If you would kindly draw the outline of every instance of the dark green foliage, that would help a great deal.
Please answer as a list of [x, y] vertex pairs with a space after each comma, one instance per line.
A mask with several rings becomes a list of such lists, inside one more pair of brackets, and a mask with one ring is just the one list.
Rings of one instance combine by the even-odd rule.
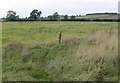
[[72, 19], [70, 20], [75, 20], [75, 16], [72, 15], [70, 18]]
[[55, 12], [52, 16], [53, 19], [57, 21], [60, 19], [59, 16], [58, 12]]
[[68, 15], [65, 15], [64, 18], [64, 20], [68, 20]]
[[40, 16], [42, 13], [42, 12], [37, 10], [36, 8], [35, 10], [33, 10], [30, 14], [30, 15], [29, 19], [32, 20], [41, 20]]
[[7, 14], [6, 19], [4, 20], [9, 21], [14, 21], [19, 20], [19, 16], [15, 14], [17, 13], [16, 12], [11, 10], [12, 11], [8, 11]]

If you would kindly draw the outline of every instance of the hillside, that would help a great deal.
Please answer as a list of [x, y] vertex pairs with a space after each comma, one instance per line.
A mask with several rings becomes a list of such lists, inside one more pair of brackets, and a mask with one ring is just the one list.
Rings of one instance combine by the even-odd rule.
[[84, 16], [79, 18], [86, 19], [118, 19], [118, 15], [89, 15], [91, 16], [87, 15], [89, 16]]

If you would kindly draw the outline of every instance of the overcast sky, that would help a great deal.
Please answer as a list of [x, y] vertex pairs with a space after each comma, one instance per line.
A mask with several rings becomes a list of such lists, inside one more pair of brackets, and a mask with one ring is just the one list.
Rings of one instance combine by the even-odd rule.
[[34, 9], [38, 9], [38, 10], [42, 11], [42, 16], [46, 16], [51, 15], [55, 12], [58, 12], [59, 14], [78, 15], [84, 15], [88, 13], [105, 12], [118, 12], [118, 1], [120, 0], [0, 0], [0, 18], [6, 16], [6, 12], [10, 10], [12, 10], [16, 11], [19, 16], [22, 17], [28, 17], [30, 12]]

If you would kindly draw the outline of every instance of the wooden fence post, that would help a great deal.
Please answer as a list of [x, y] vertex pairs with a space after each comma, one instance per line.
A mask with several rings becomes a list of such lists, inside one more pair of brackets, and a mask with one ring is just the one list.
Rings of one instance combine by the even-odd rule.
[[62, 31], [61, 31], [59, 35], [59, 43], [61, 43]]

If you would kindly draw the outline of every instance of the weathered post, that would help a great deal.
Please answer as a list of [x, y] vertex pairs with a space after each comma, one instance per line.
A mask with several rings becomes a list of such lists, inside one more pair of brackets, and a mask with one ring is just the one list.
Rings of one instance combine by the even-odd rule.
[[59, 43], [61, 43], [62, 31], [61, 31], [59, 35]]

